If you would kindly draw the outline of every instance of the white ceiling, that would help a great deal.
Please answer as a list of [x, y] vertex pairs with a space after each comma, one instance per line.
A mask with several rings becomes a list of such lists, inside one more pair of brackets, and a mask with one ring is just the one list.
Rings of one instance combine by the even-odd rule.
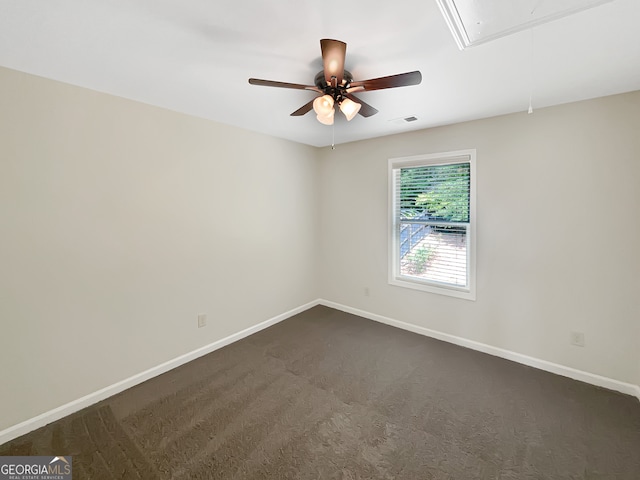
[[[369, 119], [358, 116], [349, 123], [336, 114], [335, 143], [340, 143], [514, 112], [527, 110], [531, 87], [535, 108], [640, 89], [640, 42], [637, 34], [640, 0], [616, 0], [537, 27], [532, 31], [524, 31], [462, 51], [458, 49], [435, 0], [353, 0], [349, 2], [297, 0], [264, 1], [198, 0], [0, 0], [0, 65], [76, 85], [315, 146], [326, 146], [332, 143], [332, 127], [319, 124], [312, 112], [300, 118], [288, 115], [314, 97], [312, 92], [248, 85], [249, 77], [313, 85], [314, 75], [322, 69], [319, 39], [334, 38], [347, 42], [346, 67], [357, 81], [420, 69], [424, 81], [419, 85], [357, 94], [380, 112]], [[392, 120], [413, 115], [419, 120], [408, 124]]]

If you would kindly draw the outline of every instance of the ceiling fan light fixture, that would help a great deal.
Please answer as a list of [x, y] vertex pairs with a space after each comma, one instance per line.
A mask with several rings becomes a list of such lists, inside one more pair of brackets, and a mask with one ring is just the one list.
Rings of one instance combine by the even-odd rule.
[[356, 102], [355, 102], [348, 98], [345, 98], [340, 104], [340, 109], [347, 119], [347, 121], [351, 121], [358, 113], [362, 105]]
[[409, 86], [421, 84], [422, 75], [419, 71], [415, 71], [375, 78], [366, 80], [354, 81], [351, 73], [344, 68], [346, 48], [346, 43], [335, 39], [321, 39], [320, 43], [322, 54], [323, 70], [317, 73], [314, 78], [314, 85], [308, 85], [253, 78], [249, 78], [249, 84], [273, 87], [312, 91], [318, 95], [289, 115], [296, 117], [303, 116], [313, 109], [317, 116], [318, 121], [327, 125], [333, 125], [335, 118], [335, 112], [338, 106], [349, 122], [357, 114], [366, 118], [376, 114], [379, 111], [353, 95], [352, 92], [370, 91]]
[[333, 116], [334, 100], [331, 95], [323, 95], [315, 99], [313, 103], [313, 108], [318, 116], [326, 116], [330, 115]]

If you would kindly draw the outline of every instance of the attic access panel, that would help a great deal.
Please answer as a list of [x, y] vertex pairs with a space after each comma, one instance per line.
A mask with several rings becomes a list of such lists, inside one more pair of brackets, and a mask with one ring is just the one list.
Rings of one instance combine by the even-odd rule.
[[468, 47], [483, 43], [544, 23], [606, 3], [613, 0], [436, 0], [458, 45], [461, 50]]

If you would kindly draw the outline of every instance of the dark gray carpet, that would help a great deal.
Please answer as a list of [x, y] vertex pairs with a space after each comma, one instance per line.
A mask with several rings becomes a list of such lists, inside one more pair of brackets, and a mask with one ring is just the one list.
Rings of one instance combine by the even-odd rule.
[[118, 478], [297, 479], [640, 479], [640, 404], [637, 399], [397, 329], [324, 307], [315, 308], [124, 392], [105, 401], [1, 446], [0, 455], [73, 455], [74, 478], [109, 479]]

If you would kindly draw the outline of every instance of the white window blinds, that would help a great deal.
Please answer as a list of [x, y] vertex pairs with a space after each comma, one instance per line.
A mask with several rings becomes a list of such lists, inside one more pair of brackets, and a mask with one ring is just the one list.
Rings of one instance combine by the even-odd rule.
[[439, 159], [437, 163], [432, 160], [391, 163], [393, 249], [392, 276], [397, 280], [425, 285], [433, 285], [447, 289], [469, 292], [471, 287], [470, 264], [470, 250], [472, 195], [472, 168], [470, 158], [465, 156], [449, 159]]

